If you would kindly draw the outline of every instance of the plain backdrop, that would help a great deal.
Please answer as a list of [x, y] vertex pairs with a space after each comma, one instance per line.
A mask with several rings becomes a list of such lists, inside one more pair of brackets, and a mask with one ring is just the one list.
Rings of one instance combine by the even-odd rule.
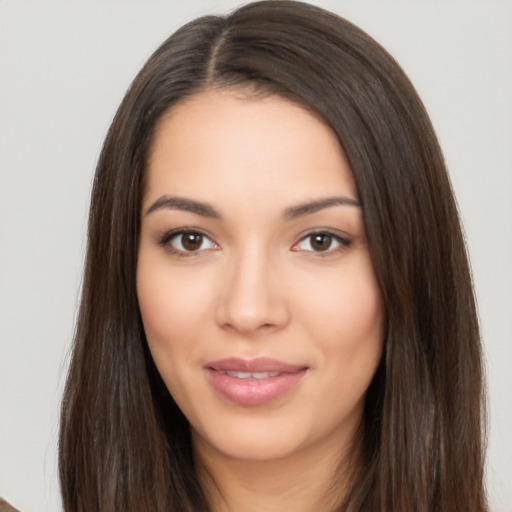
[[[56, 464], [58, 411], [76, 312], [85, 243], [86, 215], [94, 168], [105, 133], [123, 94], [138, 69], [160, 42], [185, 22], [201, 14], [227, 11], [240, 3], [232, 0], [144, 1], [44, 1], [0, 0], [0, 451], [0, 493], [24, 512], [60, 511]], [[457, 195], [471, 255], [484, 339], [490, 400], [488, 466], [488, 489], [493, 512], [512, 512], [512, 132], [512, 1], [504, 0], [457, 1], [325, 0], [312, 2], [338, 12], [366, 30], [389, 50], [408, 73], [425, 103], [439, 135]]]

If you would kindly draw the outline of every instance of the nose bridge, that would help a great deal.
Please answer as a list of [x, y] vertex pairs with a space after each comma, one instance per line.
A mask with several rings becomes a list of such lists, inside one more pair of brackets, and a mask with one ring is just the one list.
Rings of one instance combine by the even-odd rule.
[[262, 327], [280, 327], [287, 321], [287, 307], [283, 291], [279, 284], [279, 269], [273, 255], [261, 244], [253, 241], [234, 253], [227, 263], [228, 268], [226, 274], [224, 290], [218, 312], [218, 322], [224, 326], [228, 326], [240, 332], [252, 332]]

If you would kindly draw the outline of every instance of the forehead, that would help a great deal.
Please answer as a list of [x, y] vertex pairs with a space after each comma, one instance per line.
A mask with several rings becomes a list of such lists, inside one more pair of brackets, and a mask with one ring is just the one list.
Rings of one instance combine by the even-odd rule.
[[297, 104], [278, 96], [249, 96], [233, 90], [213, 90], [200, 93], [173, 107], [165, 114], [158, 125], [148, 159], [146, 182], [145, 202], [163, 194], [189, 195], [193, 193], [197, 199], [212, 200], [212, 196], [219, 201], [234, 197], [240, 200], [248, 200], [255, 197], [266, 198], [266, 202], [276, 204], [304, 200], [307, 196], [314, 198], [337, 193], [356, 198], [357, 194], [351, 171], [344, 153], [333, 131], [315, 115]]

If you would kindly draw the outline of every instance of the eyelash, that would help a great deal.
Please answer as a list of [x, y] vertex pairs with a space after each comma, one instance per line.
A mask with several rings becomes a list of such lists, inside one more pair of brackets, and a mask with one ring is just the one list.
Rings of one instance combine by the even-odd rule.
[[[207, 240], [217, 248], [220, 247], [207, 234], [202, 231], [195, 228], [180, 228], [180, 229], [167, 232], [159, 239], [159, 245], [172, 254], [182, 258], [190, 257], [199, 255], [201, 251], [206, 250], [198, 248], [197, 250], [191, 251], [177, 249], [170, 244], [174, 239], [184, 235], [196, 235], [202, 237], [201, 246], [205, 239]], [[183, 243], [181, 243], [182, 247]]]
[[[179, 236], [188, 235], [196, 235], [202, 237], [201, 246], [205, 239], [215, 246], [215, 249], [219, 247], [217, 243], [212, 240], [207, 234], [200, 230], [193, 228], [180, 228], [180, 229], [167, 232], [160, 238], [158, 244], [172, 254], [182, 258], [191, 257], [199, 255], [202, 251], [212, 249], [201, 249], [186, 251], [188, 250], [177, 249], [171, 245], [171, 241]], [[310, 232], [303, 236], [292, 246], [291, 250], [295, 252], [302, 252], [296, 247], [300, 244], [316, 235], [322, 235], [330, 238], [331, 242], [336, 242], [340, 245], [333, 249], [329, 248], [324, 251], [304, 250], [304, 252], [310, 252], [316, 257], [326, 257], [336, 253], [341, 252], [349, 248], [352, 244], [351, 240], [330, 230], [318, 230]]]
[[348, 238], [330, 230], [324, 229], [320, 229], [308, 233], [302, 237], [300, 239], [292, 248], [293, 251], [299, 252], [301, 250], [295, 248], [308, 239], [310, 239], [309, 245], [311, 246], [312, 241], [310, 240], [316, 235], [320, 235], [328, 237], [331, 239], [331, 246], [333, 242], [337, 242], [340, 246], [333, 248], [329, 248], [324, 251], [304, 251], [309, 252], [316, 257], [326, 257], [331, 256], [335, 253], [342, 252], [347, 249], [352, 245], [352, 240], [348, 239]]

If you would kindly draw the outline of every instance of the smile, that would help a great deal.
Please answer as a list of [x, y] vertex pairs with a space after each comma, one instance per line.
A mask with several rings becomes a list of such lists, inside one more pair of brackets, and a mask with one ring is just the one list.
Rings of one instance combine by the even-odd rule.
[[204, 367], [211, 385], [219, 394], [229, 401], [240, 405], [251, 406], [263, 405], [278, 399], [298, 386], [309, 368], [301, 365], [291, 365], [274, 359], [260, 358], [249, 360], [234, 358], [230, 358], [209, 363]]
[[236, 378], [241, 379], [266, 379], [278, 376], [282, 374], [279, 372], [253, 372], [255, 373], [247, 372], [224, 371], [220, 371], [220, 373]]

